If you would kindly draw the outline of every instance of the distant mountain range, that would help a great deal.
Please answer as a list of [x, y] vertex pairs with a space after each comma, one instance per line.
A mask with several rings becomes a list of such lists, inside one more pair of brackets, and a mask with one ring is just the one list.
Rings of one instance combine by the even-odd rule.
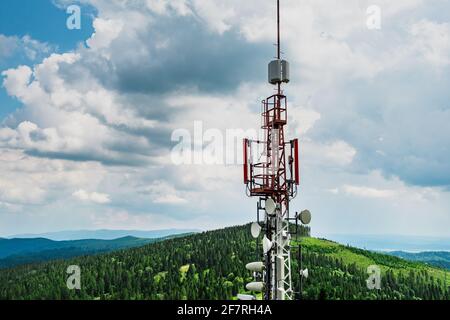
[[321, 234], [320, 237], [332, 240], [343, 244], [374, 251], [383, 251], [387, 252], [392, 251], [416, 252], [433, 251], [450, 251], [450, 237], [438, 237], [416, 236], [390, 235], [359, 235], [337, 234]]
[[445, 268], [450, 270], [450, 252], [426, 252], [414, 253], [399, 251], [385, 252], [384, 253], [395, 256], [406, 260], [413, 261], [417, 261], [424, 262], [430, 265]]
[[22, 234], [5, 237], [8, 239], [14, 239], [18, 238], [22, 239], [37, 238], [43, 238], [56, 241], [79, 240], [87, 239], [110, 240], [131, 236], [131, 237], [151, 239], [160, 238], [179, 234], [196, 233], [200, 231], [195, 229], [168, 229], [166, 230], [154, 230], [150, 231], [132, 230], [83, 230], [65, 231], [36, 234]]
[[196, 232], [184, 232], [181, 230], [173, 230], [174, 234], [169, 234], [170, 230], [158, 231], [122, 231], [100, 230], [98, 231], [81, 231], [65, 232], [50, 234], [53, 238], [78, 237], [85, 235], [89, 237], [99, 237], [110, 238], [117, 235], [128, 234], [137, 234], [149, 236], [153, 238], [140, 238], [132, 236], [127, 236], [109, 240], [101, 239], [92, 239], [72, 240], [56, 241], [40, 237], [36, 238], [20, 238], [6, 239], [0, 238], [0, 268], [7, 268], [19, 265], [26, 264], [43, 262], [52, 260], [65, 259], [81, 256], [85, 256], [142, 246], [148, 244], [192, 234]]

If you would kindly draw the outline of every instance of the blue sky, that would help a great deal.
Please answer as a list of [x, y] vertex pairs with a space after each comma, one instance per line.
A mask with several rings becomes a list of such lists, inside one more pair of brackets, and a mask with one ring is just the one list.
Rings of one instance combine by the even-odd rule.
[[[0, 29], [3, 36], [20, 38], [28, 36], [35, 40], [52, 47], [52, 51], [57, 52], [64, 52], [74, 50], [80, 42], [84, 41], [93, 33], [92, 22], [95, 13], [95, 9], [89, 6], [84, 6], [81, 21], [82, 28], [71, 30], [65, 27], [68, 15], [63, 8], [57, 6], [50, 0], [6, 0], [1, 3], [0, 18]], [[40, 61], [29, 58], [21, 52], [17, 51], [6, 57], [0, 58], [0, 68], [2, 70], [22, 64], [32, 64]], [[3, 118], [15, 110], [20, 107], [20, 103], [8, 96], [4, 90], [0, 90], [0, 117]]]
[[[176, 165], [171, 157], [177, 144], [171, 135], [179, 130], [193, 134], [195, 123], [201, 122], [204, 130], [212, 129], [224, 136], [229, 129], [257, 130], [261, 99], [272, 94], [273, 89], [266, 81], [267, 64], [274, 56], [274, 1], [200, 0], [91, 0], [17, 1], [7, 0], [0, 3], [0, 235], [97, 228], [136, 229], [181, 228], [210, 229], [254, 220], [255, 201], [245, 197], [240, 166], [207, 163]], [[290, 102], [288, 135], [301, 138], [303, 184], [292, 206], [295, 210], [310, 209], [314, 216], [313, 230], [316, 234], [345, 233], [449, 236], [450, 226], [450, 104], [450, 39], [449, 2], [442, 0], [365, 1], [285, 0], [283, 6], [283, 50], [292, 67], [292, 82], [285, 88]], [[68, 30], [66, 8], [73, 4], [81, 6], [82, 30]], [[372, 3], [380, 8], [380, 29], [368, 28], [366, 10]], [[199, 141], [194, 137], [194, 144], [207, 146], [209, 141]], [[224, 151], [229, 153], [233, 146], [226, 145]]]
[[68, 16], [63, 8], [58, 7], [50, 0], [6, 0], [2, 2], [2, 9], [0, 12], [0, 29], [5, 36], [23, 36], [28, 35], [41, 42], [45, 42], [57, 45], [61, 51], [66, 51], [73, 50], [76, 46], [78, 42], [83, 41], [89, 37], [93, 32], [92, 23], [92, 19], [95, 13], [95, 9], [87, 6], [83, 6], [83, 11], [81, 29], [70, 30], [64, 27]]

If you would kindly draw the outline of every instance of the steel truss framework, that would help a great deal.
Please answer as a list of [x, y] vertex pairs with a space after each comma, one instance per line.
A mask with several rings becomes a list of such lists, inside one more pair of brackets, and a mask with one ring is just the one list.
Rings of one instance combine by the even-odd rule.
[[[285, 126], [287, 125], [288, 113], [287, 97], [282, 93], [281, 84], [290, 80], [283, 78], [288, 74], [288, 70], [279, 70], [281, 76], [272, 81], [269, 67], [269, 81], [277, 85], [277, 93], [262, 101], [261, 122], [261, 128], [264, 133], [264, 141], [244, 139], [244, 182], [247, 186], [247, 194], [252, 197], [259, 197], [257, 208], [258, 222], [261, 226], [266, 237], [272, 245], [270, 249], [262, 255], [265, 267], [262, 276], [264, 284], [264, 299], [269, 300], [277, 300], [294, 299], [295, 293], [292, 286], [291, 267], [291, 250], [290, 242], [291, 238], [290, 223], [298, 217], [291, 218], [289, 212], [289, 204], [291, 199], [296, 196], [299, 177], [298, 139], [286, 142], [285, 135]], [[275, 65], [288, 65], [286, 61], [281, 62], [280, 29], [280, 13], [279, 0], [277, 0], [277, 22], [278, 50]], [[265, 211], [266, 203], [270, 198], [276, 205], [275, 211], [271, 214]], [[263, 152], [256, 162], [253, 158], [254, 148], [262, 145]]]

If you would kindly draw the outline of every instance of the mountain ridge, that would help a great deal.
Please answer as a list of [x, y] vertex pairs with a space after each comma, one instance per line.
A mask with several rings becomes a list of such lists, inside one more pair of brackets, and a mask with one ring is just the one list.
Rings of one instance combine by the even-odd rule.
[[19, 239], [42, 238], [57, 241], [84, 240], [84, 239], [107, 240], [113, 240], [127, 236], [131, 236], [139, 238], [160, 238], [172, 235], [201, 232], [197, 229], [172, 229], [150, 230], [136, 230], [108, 229], [86, 230], [80, 229], [82, 230], [69, 230], [53, 232], [40, 233], [34, 234], [30, 233], [20, 234], [4, 237], [1, 238], [6, 239]]
[[188, 234], [179, 234], [177, 235], [172, 235], [160, 238], [139, 238], [131, 236], [127, 236], [111, 240], [89, 239], [62, 241], [56, 241], [44, 238], [29, 238], [23, 239], [19, 238], [9, 239], [0, 239], [0, 268], [8, 268], [23, 264], [35, 263], [61, 259], [67, 259], [79, 256], [83, 256], [92, 255], [141, 246], [147, 244], [187, 235]]

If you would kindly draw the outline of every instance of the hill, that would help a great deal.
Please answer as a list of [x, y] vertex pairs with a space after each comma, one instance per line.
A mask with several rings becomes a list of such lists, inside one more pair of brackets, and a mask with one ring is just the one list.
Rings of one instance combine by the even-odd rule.
[[[306, 248], [307, 255], [317, 256], [319, 260], [324, 259], [330, 262], [319, 268], [319, 273], [322, 273], [322, 280], [318, 283], [317, 277], [312, 276], [308, 281], [315, 282], [320, 286], [324, 285], [321, 281], [327, 277], [328, 287], [325, 291], [326, 295], [332, 294], [334, 298], [345, 297], [349, 299], [428, 299], [450, 299], [450, 272], [444, 269], [433, 267], [420, 262], [412, 262], [393, 256], [341, 245], [337, 243], [323, 239], [305, 238], [302, 245]], [[378, 265], [382, 272], [382, 283], [380, 291], [368, 291], [362, 282], [368, 278], [367, 269], [371, 265]], [[312, 268], [311, 275], [315, 274], [318, 270], [314, 270], [314, 263], [309, 267]], [[351, 282], [355, 286], [348, 286]], [[324, 267], [324, 272], [320, 271]]]
[[102, 240], [92, 239], [69, 241], [55, 241], [41, 238], [31, 239], [0, 239], [0, 268], [12, 267], [23, 264], [40, 262], [58, 259], [66, 259], [74, 257], [109, 252], [120, 249], [130, 248], [142, 246], [151, 243], [168, 239], [177, 236], [171, 236], [163, 238], [153, 239], [146, 239], [131, 237], [130, 236], [112, 240]]
[[387, 252], [387, 254], [399, 257], [407, 260], [414, 261], [419, 261], [427, 263], [427, 264], [443, 268], [450, 270], [450, 252], [444, 251], [437, 251], [413, 253], [401, 251], [395, 251], [391, 252]]
[[[248, 225], [197, 234], [150, 244], [138, 248], [128, 249], [100, 255], [74, 258], [67, 261], [56, 261], [13, 268], [0, 271], [0, 299], [207, 299], [233, 299], [239, 292], [243, 293], [245, 283], [252, 280], [251, 274], [243, 268], [246, 263], [257, 260], [255, 249], [256, 241], [251, 239]], [[303, 238], [303, 251], [304, 265], [310, 269], [310, 277], [304, 282], [303, 299], [449, 299], [450, 274], [442, 269], [431, 267], [423, 263], [406, 261], [396, 257], [353, 248], [322, 239]], [[69, 291], [66, 286], [66, 270], [69, 265], [80, 265], [82, 272], [82, 289], [78, 291]], [[367, 266], [378, 264], [382, 270], [382, 289], [378, 291], [368, 290], [366, 286]], [[292, 267], [295, 284], [298, 280], [297, 267], [298, 263], [296, 250], [294, 245]]]

